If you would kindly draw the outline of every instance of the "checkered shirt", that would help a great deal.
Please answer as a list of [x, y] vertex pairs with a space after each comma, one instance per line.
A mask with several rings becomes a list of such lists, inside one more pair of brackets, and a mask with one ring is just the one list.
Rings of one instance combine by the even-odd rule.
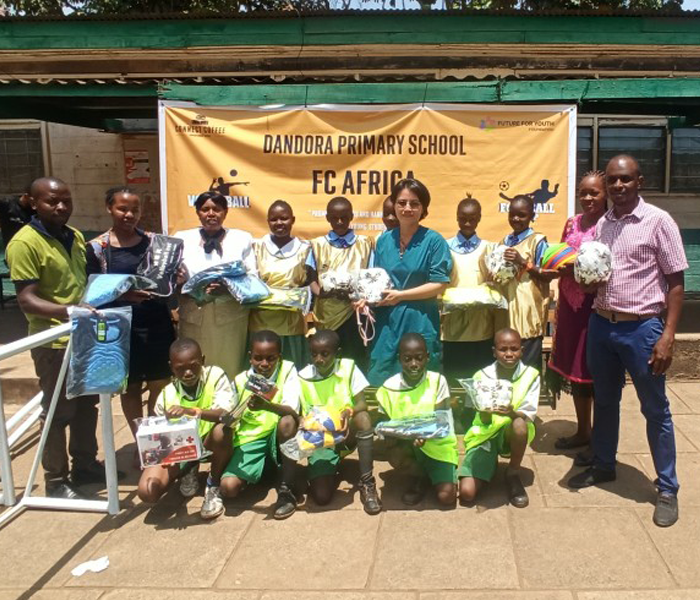
[[596, 225], [596, 239], [610, 247], [612, 254], [612, 274], [608, 282], [598, 289], [594, 308], [603, 310], [641, 315], [659, 314], [665, 307], [668, 288], [664, 275], [686, 270], [688, 266], [679, 229], [676, 223], [668, 213], [659, 208], [647, 203], [640, 197], [637, 207], [629, 214], [618, 219], [611, 208]]

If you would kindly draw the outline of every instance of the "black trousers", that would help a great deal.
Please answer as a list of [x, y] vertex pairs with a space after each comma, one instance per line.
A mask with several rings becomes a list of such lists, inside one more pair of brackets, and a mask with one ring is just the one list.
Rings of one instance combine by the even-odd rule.
[[[71, 399], [66, 399], [64, 382], [58, 400], [55, 412], [50, 426], [46, 444], [42, 456], [42, 464], [46, 484], [50, 486], [68, 480], [69, 466], [68, 452], [71, 456], [73, 469], [87, 468], [96, 460], [97, 450], [96, 428], [98, 415], [97, 404], [98, 396], [88, 396]], [[42, 404], [42, 422], [46, 417], [65, 353], [64, 349], [40, 347], [30, 350], [43, 395]], [[70, 430], [67, 453], [66, 427]]]

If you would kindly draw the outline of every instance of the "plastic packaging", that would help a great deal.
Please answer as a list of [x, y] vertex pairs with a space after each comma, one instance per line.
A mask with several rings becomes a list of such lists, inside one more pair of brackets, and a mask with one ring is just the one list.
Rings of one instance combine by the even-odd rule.
[[380, 422], [375, 428], [375, 433], [381, 437], [392, 437], [409, 440], [422, 439], [442, 439], [454, 433], [454, 425], [451, 410], [438, 410], [428, 414]]
[[71, 398], [93, 394], [114, 394], [123, 392], [126, 388], [128, 376], [130, 348], [130, 333], [132, 314], [132, 307], [122, 307], [94, 312], [87, 309], [73, 308], [71, 315], [71, 352], [66, 384], [66, 397]]
[[512, 404], [513, 390], [512, 382], [506, 380], [484, 379], [477, 380], [469, 378], [470, 379], [457, 379], [458, 383], [466, 390], [465, 406], [472, 407], [479, 411], [504, 410]]
[[211, 267], [194, 275], [183, 285], [182, 292], [191, 296], [199, 306], [215, 300], [215, 296], [206, 293], [206, 288], [213, 283], [222, 283], [229, 293], [242, 304], [248, 304], [258, 302], [270, 295], [270, 290], [259, 277], [247, 274], [244, 265], [241, 261], [232, 261]]
[[113, 302], [129, 290], [157, 290], [156, 283], [144, 277], [136, 275], [106, 274], [94, 274], [89, 276], [87, 288], [83, 297], [82, 301], [94, 307], [99, 307]]
[[230, 278], [226, 277], [222, 279], [222, 282], [229, 292], [236, 300], [242, 304], [255, 304], [267, 298], [271, 295], [270, 289], [257, 275], [242, 275], [244, 276]]
[[340, 412], [331, 411], [315, 406], [301, 419], [297, 433], [294, 437], [280, 445], [282, 453], [293, 460], [300, 460], [309, 456], [315, 451], [322, 448], [332, 447], [344, 441], [349, 433], [348, 420], [342, 416]]
[[576, 260], [577, 253], [572, 247], [565, 243], [548, 244], [543, 254], [540, 263], [541, 269], [552, 270], [558, 270]]
[[606, 282], [610, 278], [612, 271], [612, 257], [610, 249], [605, 244], [595, 241], [590, 241], [582, 244], [579, 250], [574, 266], [574, 276], [576, 281], [584, 285], [588, 285]]
[[487, 284], [483, 284], [473, 287], [456, 287], [446, 289], [442, 296], [442, 309], [443, 313], [448, 313], [467, 309], [473, 306], [490, 306], [499, 309], [507, 309], [508, 305], [506, 300], [500, 292]]
[[518, 268], [513, 262], [505, 260], [504, 253], [508, 248], [506, 245], [497, 245], [486, 257], [486, 266], [493, 280], [497, 283], [503, 284], [508, 282], [515, 278], [518, 273]]
[[279, 288], [269, 287], [270, 294], [268, 297], [261, 300], [256, 304], [257, 308], [268, 310], [277, 310], [298, 311], [305, 315], [309, 313], [312, 301], [312, 293], [309, 286], [298, 288]]
[[153, 234], [147, 251], [137, 269], [137, 274], [153, 281], [157, 286], [153, 293], [162, 296], [169, 296], [174, 292], [176, 285], [177, 273], [182, 260], [184, 245], [183, 240], [165, 235], [159, 234]]
[[384, 269], [380, 268], [370, 268], [366, 269], [361, 269], [352, 273], [352, 291], [350, 295], [351, 299], [356, 300], [364, 299], [371, 304], [375, 304], [382, 300], [384, 291], [394, 287], [390, 277]]
[[169, 465], [197, 460], [201, 458], [203, 454], [202, 442], [198, 432], [198, 419], [189, 417], [182, 417], [178, 419], [169, 419], [164, 416], [137, 419], [138, 427], [136, 434], [136, 439], [142, 468], [159, 465]]
[[353, 277], [351, 273], [347, 271], [340, 271], [330, 270], [320, 275], [319, 282], [322, 289], [326, 291], [341, 291], [349, 293], [353, 290]]

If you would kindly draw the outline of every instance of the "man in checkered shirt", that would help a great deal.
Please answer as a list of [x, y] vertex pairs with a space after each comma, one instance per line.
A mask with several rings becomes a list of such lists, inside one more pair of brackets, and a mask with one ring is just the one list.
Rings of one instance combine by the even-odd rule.
[[647, 436], [657, 474], [656, 484], [658, 492], [654, 521], [657, 526], [670, 526], [678, 520], [676, 453], [673, 423], [665, 387], [665, 373], [672, 362], [674, 339], [682, 308], [684, 293], [684, 271], [688, 266], [678, 226], [668, 213], [645, 202], [639, 194], [643, 181], [637, 161], [630, 156], [620, 155], [611, 159], [606, 168], [606, 184], [613, 206], [596, 225], [596, 239], [611, 248], [613, 272], [608, 282], [598, 287], [587, 336], [587, 361], [594, 381], [595, 399], [594, 425], [591, 444], [593, 456], [591, 467], [568, 480], [571, 488], [583, 488], [614, 480], [619, 432], [621, 394], [626, 370], [632, 378], [647, 424]]

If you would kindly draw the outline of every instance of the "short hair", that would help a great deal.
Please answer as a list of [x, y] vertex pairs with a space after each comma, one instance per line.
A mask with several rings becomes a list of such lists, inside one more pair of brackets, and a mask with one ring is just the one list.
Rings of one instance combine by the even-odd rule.
[[281, 352], [282, 348], [282, 342], [280, 336], [276, 333], [270, 330], [260, 330], [251, 334], [250, 341], [250, 347], [252, 351], [254, 343], [272, 343], [276, 345], [279, 352]]
[[498, 330], [494, 335], [494, 345], [497, 338], [503, 335], [513, 335], [517, 337], [522, 343], [522, 338], [520, 334], [515, 328], [506, 327]]
[[39, 186], [48, 185], [50, 186], [53, 185], [57, 187], [60, 186], [68, 187], [66, 183], [62, 180], [58, 178], [54, 177], [41, 177], [32, 181], [29, 187], [29, 194], [34, 198], [38, 192], [37, 189]]
[[414, 193], [418, 198], [426, 213], [431, 201], [430, 193], [425, 185], [417, 179], [409, 178], [405, 178], [398, 181], [393, 187], [391, 193], [391, 200], [395, 203], [400, 192], [404, 190], [408, 190]]
[[105, 203], [108, 208], [114, 203], [116, 195], [120, 193], [125, 194], [129, 194], [139, 196], [137, 192], [134, 189], [127, 186], [118, 186], [108, 189], [105, 193]]
[[169, 352], [170, 356], [188, 351], [193, 351], [197, 352], [201, 355], [203, 354], [200, 346], [198, 342], [194, 339], [185, 337], [186, 338], [178, 338], [170, 345]]
[[608, 162], [606, 166], [606, 171], [610, 164], [614, 161], [628, 161], [632, 162], [637, 172], [637, 177], [642, 175], [640, 166], [638, 161], [632, 156], [628, 154], [620, 154], [611, 158]]
[[228, 211], [228, 203], [226, 197], [220, 193], [216, 191], [206, 191], [199, 195], [195, 201], [194, 206], [197, 211], [201, 210], [203, 206], [206, 202], [210, 200], [222, 208]]
[[459, 211], [463, 208], [468, 207], [476, 207], [481, 213], [481, 205], [479, 201], [475, 198], [474, 198], [468, 193], [465, 198], [464, 198], [459, 202], [457, 207], [457, 211]]
[[292, 216], [294, 215], [292, 206], [286, 201], [281, 199], [278, 199], [272, 202], [268, 208], [267, 214], [269, 215], [272, 210], [279, 207], [285, 209], [289, 210], [289, 211]]
[[336, 351], [340, 348], [340, 338], [337, 332], [329, 329], [319, 329], [314, 334], [309, 337], [309, 344], [314, 343], [327, 343], [331, 345]]
[[513, 197], [510, 201], [511, 206], [517, 202], [526, 203], [529, 207], [531, 212], [534, 213], [534, 200], [532, 196], [524, 194], [520, 194]]
[[335, 196], [327, 203], [326, 211], [329, 211], [333, 205], [338, 205], [343, 204], [345, 208], [349, 208], [352, 212], [353, 208], [352, 204], [350, 200], [343, 196]]
[[414, 332], [407, 332], [400, 338], [399, 345], [399, 353], [403, 345], [413, 342], [416, 342], [422, 345], [427, 352], [427, 344], [425, 338], [421, 334]]

